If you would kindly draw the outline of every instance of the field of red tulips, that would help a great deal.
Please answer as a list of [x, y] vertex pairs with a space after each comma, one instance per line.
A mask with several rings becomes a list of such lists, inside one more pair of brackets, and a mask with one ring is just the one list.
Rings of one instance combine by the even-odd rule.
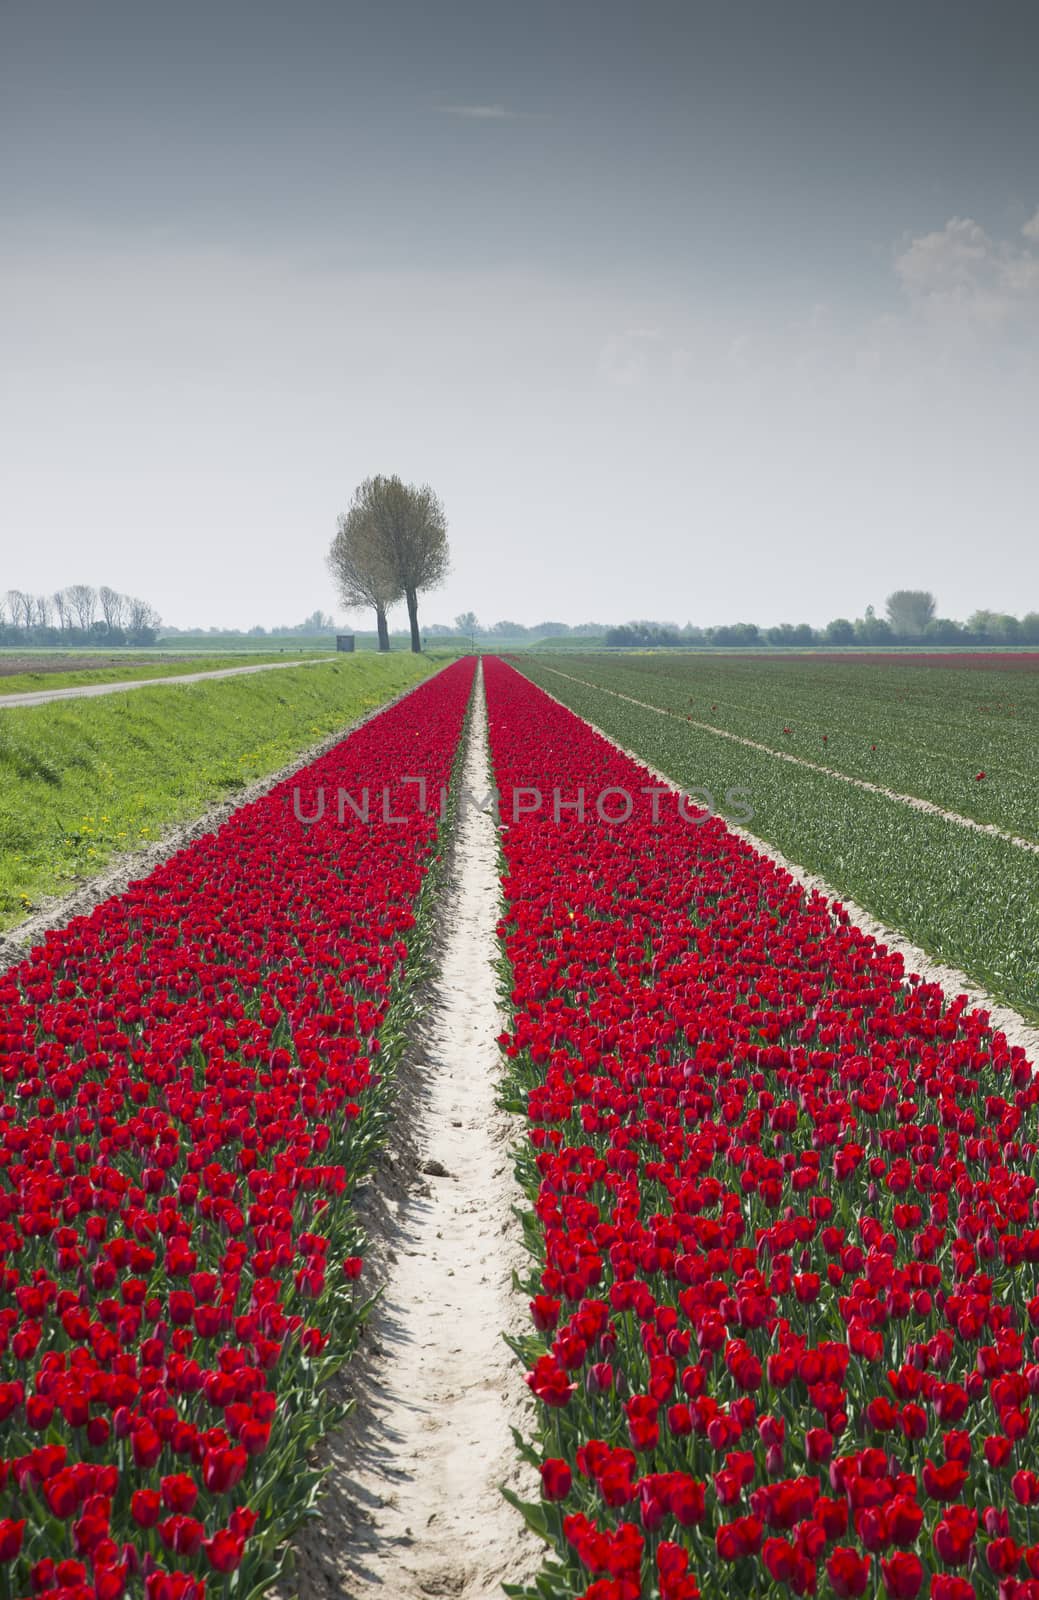
[[[332, 798], [319, 822], [296, 819], [290, 780], [43, 945], [0, 980], [0, 1587], [9, 1595], [114, 1600], [126, 1592], [157, 1600], [256, 1595], [272, 1582], [283, 1537], [312, 1503], [318, 1481], [307, 1454], [333, 1415], [323, 1386], [353, 1346], [365, 1308], [352, 1191], [386, 1133], [391, 1077], [423, 952], [425, 904], [437, 860], [439, 813], [412, 788], [394, 789], [393, 822], [340, 817]], [[307, 769], [304, 816], [320, 784], [354, 793], [421, 772], [434, 791], [450, 779], [472, 683], [472, 662], [456, 662]]]
[[[535, 1402], [535, 1440], [518, 1442], [541, 1470], [542, 1500], [523, 1509], [552, 1551], [535, 1586], [509, 1592], [543, 1600], [677, 1600], [730, 1594], [1028, 1599], [1039, 1597], [1039, 1465], [1033, 1457], [1031, 1396], [1039, 1391], [1036, 1088], [1028, 1061], [975, 1011], [904, 975], [901, 962], [711, 818], [689, 822], [651, 790], [651, 775], [501, 662], [486, 664], [491, 752], [502, 800], [505, 904], [500, 930], [511, 1013], [506, 1101], [527, 1118], [516, 1166], [526, 1192], [531, 1332], [517, 1342]], [[534, 785], [568, 803], [583, 785], [587, 811], [513, 808], [513, 790]]]

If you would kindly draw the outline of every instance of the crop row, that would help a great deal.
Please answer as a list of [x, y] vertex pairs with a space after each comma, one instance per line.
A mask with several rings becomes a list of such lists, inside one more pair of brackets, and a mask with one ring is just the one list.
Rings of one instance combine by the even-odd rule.
[[990, 656], [988, 670], [922, 665], [895, 656], [870, 660], [766, 657], [760, 659], [656, 656], [589, 657], [549, 660], [551, 666], [736, 735], [1000, 827], [1039, 841], [1039, 801], [1034, 780], [1034, 751], [1039, 745], [1039, 658], [1032, 659], [1031, 670], [1010, 670]]
[[962, 969], [997, 996], [1033, 1018], [1039, 1018], [1039, 927], [1033, 911], [1039, 900], [1039, 855], [817, 772], [785, 762], [691, 726], [680, 716], [661, 716], [608, 693], [603, 669], [603, 688], [591, 688], [547, 670], [540, 661], [524, 659], [523, 670], [530, 678], [681, 785], [708, 790], [721, 809], [727, 790], [741, 790], [753, 813], [749, 828], [798, 864], [821, 875], [838, 893], [854, 901], [934, 955]]
[[[1027, 1059], [975, 1011], [915, 978], [831, 905], [711, 819], [694, 824], [642, 792], [651, 775], [501, 662], [486, 666], [491, 753], [502, 798], [505, 906], [500, 931], [510, 1013], [506, 1101], [527, 1119], [516, 1167], [526, 1195], [531, 1331], [517, 1342], [535, 1405], [535, 1439], [519, 1443], [541, 1472], [542, 1498], [523, 1510], [553, 1550], [533, 1587], [511, 1592], [560, 1600], [687, 1600], [724, 1594], [1034, 1599], [1039, 1595], [1039, 1477], [1035, 1469], [1031, 1398], [1039, 1391], [1036, 1085]], [[636, 800], [626, 822], [513, 807], [513, 790], [624, 790]]]
[[[363, 1265], [350, 1197], [386, 1130], [390, 1084], [425, 936], [424, 908], [438, 858], [439, 810], [399, 783], [402, 772], [422, 772], [436, 788], [449, 783], [470, 692], [473, 664], [457, 662], [316, 762], [93, 912], [47, 939], [0, 981], [0, 1575], [9, 1593], [80, 1600], [115, 1600], [126, 1591], [158, 1600], [261, 1593], [277, 1570], [280, 1541], [312, 1503], [318, 1483], [307, 1453], [332, 1416], [326, 1380], [351, 1350], [365, 1309], [357, 1281]], [[318, 821], [313, 793], [396, 785], [391, 822], [329, 804]]]

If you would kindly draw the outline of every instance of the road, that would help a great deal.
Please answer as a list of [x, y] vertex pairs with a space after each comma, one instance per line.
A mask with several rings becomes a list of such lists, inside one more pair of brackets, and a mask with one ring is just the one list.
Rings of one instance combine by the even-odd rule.
[[304, 661], [298, 660], [210, 670], [196, 673], [111, 683], [83, 685], [52, 689], [36, 690], [0, 696], [0, 709], [36, 706], [57, 701], [94, 697], [142, 688], [190, 683], [295, 667], [314, 665], [333, 660], [333, 655]]

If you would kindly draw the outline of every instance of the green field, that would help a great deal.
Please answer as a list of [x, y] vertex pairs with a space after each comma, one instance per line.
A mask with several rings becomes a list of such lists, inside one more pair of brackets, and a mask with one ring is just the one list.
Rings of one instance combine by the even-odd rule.
[[404, 653], [387, 656], [352, 656], [330, 663], [190, 685], [157, 686], [117, 695], [0, 711], [0, 927], [11, 927], [28, 913], [40, 895], [61, 893], [100, 870], [113, 854], [154, 841], [166, 825], [190, 819], [430, 674], [441, 662]]
[[963, 814], [1039, 842], [1039, 671], [935, 667], [894, 656], [868, 662], [816, 657], [719, 658], [691, 655], [669, 658], [658, 654], [554, 661], [550, 665], [679, 715]]
[[[754, 813], [749, 830], [942, 960], [954, 964], [1033, 1019], [1039, 1019], [1039, 855], [835, 778], [782, 760], [689, 724], [688, 715], [786, 750], [782, 726], [800, 729], [800, 743], [791, 751], [834, 766], [863, 762], [872, 742], [891, 746], [878, 781], [1035, 837], [1034, 805], [1029, 811], [1028, 750], [1035, 750], [1036, 675], [988, 673], [967, 674], [933, 667], [814, 664], [812, 673], [796, 662], [586, 658], [580, 662], [525, 656], [514, 662], [528, 677], [684, 787], [709, 789], [720, 810], [727, 789], [745, 789]], [[614, 690], [669, 709], [669, 716], [642, 709], [604, 690]], [[979, 707], [998, 704], [1000, 696], [1014, 695], [1016, 709], [989, 714]], [[821, 729], [831, 727], [839, 760], [821, 749]], [[994, 771], [991, 790], [972, 781], [984, 762]], [[946, 770], [941, 772], [941, 741], [948, 741]], [[596, 688], [573, 682], [574, 678], [595, 679]], [[772, 733], [768, 718], [778, 721], [779, 739]]]
[[[144, 657], [133, 656], [127, 661], [113, 661], [111, 652], [102, 652], [100, 664], [92, 664], [86, 652], [40, 652], [36, 660], [19, 651], [12, 652], [6, 661], [0, 654], [0, 697], [10, 694], [166, 677], [252, 665], [283, 663], [287, 659], [284, 652], [259, 652], [244, 659], [242, 654], [188, 654], [178, 657], [165, 655]], [[8, 671], [8, 662], [14, 660], [20, 670]]]

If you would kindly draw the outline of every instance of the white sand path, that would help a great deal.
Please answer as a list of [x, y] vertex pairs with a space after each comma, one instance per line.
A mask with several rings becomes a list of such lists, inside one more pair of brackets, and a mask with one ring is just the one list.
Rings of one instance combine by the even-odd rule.
[[476, 681], [456, 828], [439, 910], [443, 936], [431, 1003], [417, 1032], [422, 1058], [398, 1100], [396, 1116], [409, 1118], [399, 1136], [418, 1145], [419, 1183], [406, 1184], [388, 1233], [387, 1286], [366, 1335], [376, 1345], [351, 1380], [359, 1410], [327, 1447], [333, 1468], [318, 1521], [297, 1540], [296, 1579], [280, 1591], [307, 1600], [334, 1595], [366, 1600], [377, 1594], [407, 1600], [436, 1596], [500, 1600], [502, 1581], [521, 1582], [537, 1568], [541, 1549], [499, 1491], [503, 1482], [535, 1499], [538, 1484], [523, 1478], [510, 1432], [528, 1396], [520, 1365], [502, 1339], [502, 1329], [518, 1330], [526, 1307], [512, 1289], [512, 1271], [526, 1264], [511, 1204], [518, 1198], [509, 1155], [515, 1120], [495, 1107], [502, 1062], [496, 1040], [504, 1025], [498, 1006], [496, 925], [500, 912], [498, 844], [494, 814], [477, 802], [490, 791], [482, 672]]

